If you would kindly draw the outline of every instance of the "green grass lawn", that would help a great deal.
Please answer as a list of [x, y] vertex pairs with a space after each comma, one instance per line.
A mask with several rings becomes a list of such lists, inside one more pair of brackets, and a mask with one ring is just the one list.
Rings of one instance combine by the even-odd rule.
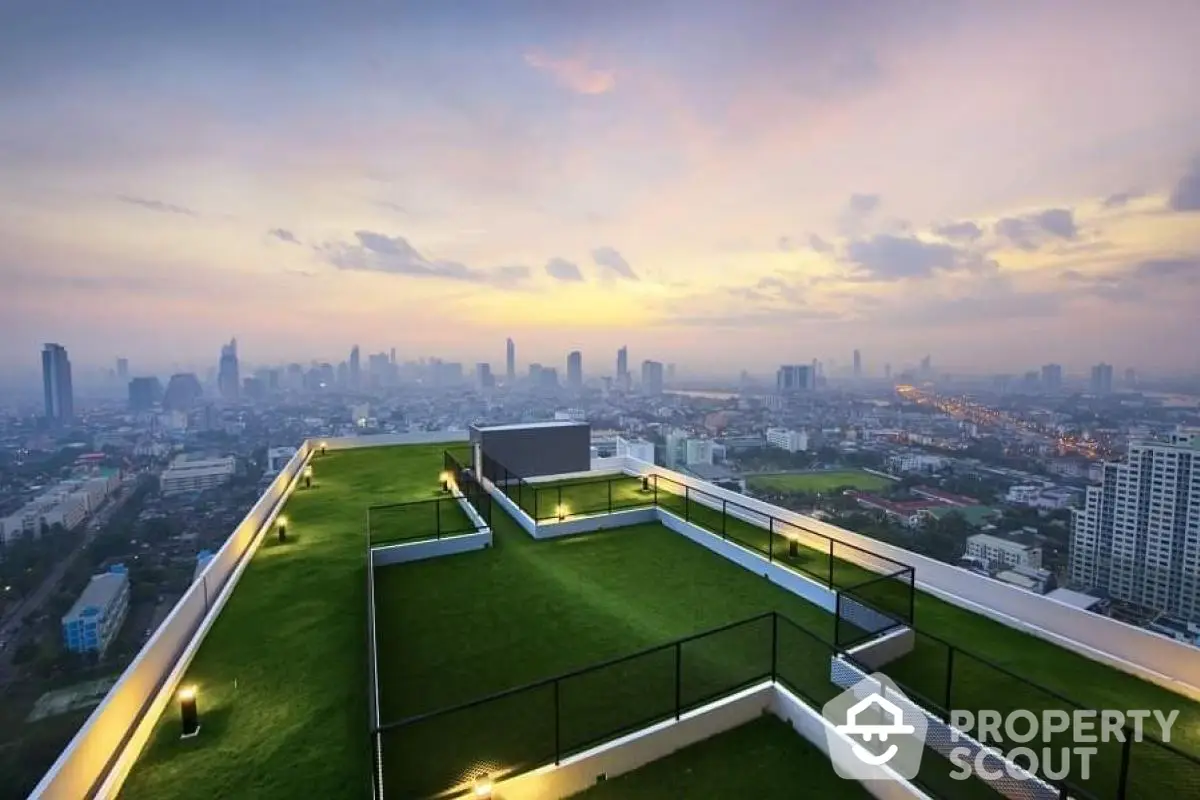
[[758, 719], [690, 746], [632, 772], [610, 779], [574, 796], [575, 800], [723, 800], [750, 798], [757, 800], [794, 800], [798, 798], [835, 798], [853, 800], [872, 797], [860, 784], [838, 777], [824, 754], [775, 716], [766, 715]]
[[643, 491], [640, 478], [618, 475], [603, 478], [582, 480], [578, 479], [523, 484], [519, 489], [515, 484], [508, 487], [506, 494], [536, 521], [550, 522], [557, 521], [561, 512], [564, 518], [652, 505], [654, 501], [653, 490]]
[[[491, 550], [379, 569], [376, 586], [382, 717], [387, 722], [445, 708], [638, 651], [766, 611], [778, 610], [818, 636], [788, 629], [796, 653], [788, 672], [800, 684], [829, 686], [829, 648], [818, 639], [832, 636], [832, 617], [815, 606], [654, 523], [543, 542], [532, 541], [506, 514], [493, 516], [495, 543]], [[555, 750], [554, 686], [544, 686], [479, 707], [424, 722], [384, 735], [385, 785], [405, 796], [434, 792], [470, 779], [481, 771], [497, 775], [552, 760]], [[569, 752], [609, 737], [623, 727], [635, 728], [675, 712], [675, 652], [667, 649], [560, 683], [559, 749]], [[682, 646], [682, 706], [688, 707], [770, 673], [771, 622], [769, 618]]]
[[365, 796], [370, 792], [365, 614], [366, 590], [364, 515], [369, 503], [438, 497], [443, 447], [425, 445], [332, 452], [313, 461], [319, 484], [312, 490], [296, 492], [288, 502], [289, 542], [281, 545], [268, 537], [260, 547], [187, 672], [185, 683], [197, 686], [202, 728], [198, 738], [180, 741], [177, 705], [171, 703], [124, 787], [122, 797], [183, 800], [222, 797], [284, 798]]
[[827, 492], [846, 487], [869, 491], [878, 490], [894, 484], [888, 479], [868, 472], [855, 470], [823, 471], [803, 473], [786, 473], [754, 475], [747, 478], [748, 489], [772, 492], [805, 492], [810, 493]]

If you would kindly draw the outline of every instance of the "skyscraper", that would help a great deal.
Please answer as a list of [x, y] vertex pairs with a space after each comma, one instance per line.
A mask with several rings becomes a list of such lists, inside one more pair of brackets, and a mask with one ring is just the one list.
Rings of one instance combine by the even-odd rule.
[[1111, 364], [1101, 363], [1094, 366], [1091, 371], [1091, 379], [1090, 383], [1091, 393], [1097, 395], [1111, 394], [1113, 381], [1113, 368]]
[[642, 364], [642, 373], [641, 386], [643, 394], [656, 395], [662, 393], [663, 385], [663, 363], [650, 360], [645, 360]]
[[515, 344], [512, 338], [506, 338], [506, 383], [511, 384], [515, 381]]
[[116, 363], [116, 372], [118, 379], [124, 381], [128, 380], [129, 373], [128, 369], [129, 363], [127, 358], [117, 358]]
[[232, 338], [228, 345], [222, 346], [218, 370], [218, 387], [221, 397], [228, 401], [235, 401], [239, 398], [240, 388], [239, 367], [236, 338]]
[[476, 366], [476, 382], [479, 389], [489, 389], [495, 387], [495, 380], [489, 363], [480, 362]]
[[776, 376], [776, 386], [777, 392], [784, 394], [796, 392], [814, 388], [815, 384], [815, 369], [808, 365], [783, 365], [778, 368]]
[[46, 343], [42, 353], [45, 417], [56, 424], [70, 421], [73, 417], [73, 395], [71, 367], [66, 348], [54, 343]]
[[1047, 364], [1041, 367], [1041, 382], [1044, 390], [1050, 392], [1056, 392], [1061, 389], [1062, 381], [1062, 369], [1061, 365], [1055, 364]]
[[853, 375], [856, 379], [861, 378], [862, 372], [861, 352], [856, 348], [853, 352]]
[[148, 411], [157, 403], [161, 401], [163, 396], [162, 385], [157, 377], [138, 377], [132, 379], [128, 384], [129, 409], [133, 411]]
[[356, 343], [352, 348], [349, 359], [349, 383], [350, 387], [356, 389], [361, 386], [361, 372], [360, 349]]
[[618, 386], [623, 389], [628, 389], [629, 378], [628, 367], [628, 355], [626, 346], [621, 346], [617, 352], [617, 358], [616, 373]]
[[1192, 621], [1200, 621], [1200, 575], [1194, 567], [1200, 560], [1200, 430], [1174, 432], [1167, 441], [1135, 441], [1130, 444], [1126, 461], [1104, 463], [1101, 484], [1088, 488], [1084, 508], [1074, 510], [1070, 555], [1070, 575], [1072, 582], [1105, 590], [1111, 597]]
[[577, 350], [569, 353], [567, 360], [567, 382], [570, 387], [575, 388], [580, 388], [583, 382], [582, 363], [582, 352]]

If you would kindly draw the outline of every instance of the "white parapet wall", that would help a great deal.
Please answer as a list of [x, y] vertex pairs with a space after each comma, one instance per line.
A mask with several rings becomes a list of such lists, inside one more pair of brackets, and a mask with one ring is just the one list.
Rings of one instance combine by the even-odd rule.
[[[574, 795], [595, 785], [602, 776], [606, 779], [616, 778], [698, 742], [753, 721], [768, 712], [789, 723], [795, 732], [823, 752], [827, 752], [827, 732], [832, 725], [785, 688], [769, 680], [669, 720], [664, 721], [548, 766], [496, 783], [493, 796], [500, 800], [556, 800]], [[895, 780], [860, 784], [877, 800], [929, 800], [927, 795], [897, 775]]]
[[[1195, 648], [1158, 634], [1024, 590], [812, 518], [718, 487], [687, 475], [626, 457], [623, 469], [632, 476], [657, 474], [720, 499], [724, 499], [858, 549], [837, 550], [837, 557], [872, 568], [871, 560], [861, 553], [873, 553], [915, 567], [917, 588], [947, 602], [1025, 632], [1191, 698], [1200, 701], [1200, 661]], [[611, 469], [613, 459], [605, 459], [605, 469]]]

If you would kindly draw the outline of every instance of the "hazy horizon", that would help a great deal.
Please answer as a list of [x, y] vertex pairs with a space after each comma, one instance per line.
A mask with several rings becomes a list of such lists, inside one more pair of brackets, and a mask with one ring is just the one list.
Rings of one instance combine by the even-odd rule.
[[915, 7], [876, 2], [491, 2], [339, 5], [303, 0], [250, 9], [240, 2], [17, 2], [0, 15], [0, 369], [37, 370], [43, 342], [61, 342], [77, 365], [112, 365], [120, 355], [163, 374], [171, 364], [215, 366], [220, 345], [236, 335], [247, 363], [344, 358], [355, 341], [366, 355], [395, 347], [400, 361], [432, 356], [503, 367], [505, 336], [517, 340], [519, 361], [562, 365], [569, 350], [582, 349], [589, 374], [611, 373], [617, 346], [628, 343], [632, 369], [645, 358], [678, 363], [681, 373], [770, 372], [776, 365], [861, 351], [869, 374], [914, 363], [925, 354], [954, 371], [1019, 373], [1055, 361], [1074, 374], [1099, 361], [1159, 372], [1196, 372], [1195, 320], [1200, 294], [1200, 102], [1191, 77], [1200, 71], [1200, 5], [1172, 2], [928, 2]]

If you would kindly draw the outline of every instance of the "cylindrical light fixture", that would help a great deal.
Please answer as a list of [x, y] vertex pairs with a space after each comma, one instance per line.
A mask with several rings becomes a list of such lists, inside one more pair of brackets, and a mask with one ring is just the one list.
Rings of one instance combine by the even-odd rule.
[[473, 782], [473, 793], [476, 798], [491, 798], [493, 795], [493, 783], [489, 776], [485, 775], [476, 778]]
[[310, 465], [306, 466], [304, 471], [305, 485], [306, 489], [311, 487], [312, 478], [313, 474], [313, 467]]
[[443, 493], [448, 493], [450, 489], [449, 481], [450, 483], [451, 473], [448, 471], [444, 471], [440, 473], [439, 477], [441, 484]]
[[283, 543], [286, 539], [287, 531], [287, 518], [283, 516], [279, 516], [276, 521], [278, 541]]
[[650, 487], [650, 482], [648, 476], [643, 476], [642, 481], [642, 491], [649, 491]]
[[193, 685], [180, 690], [178, 694], [182, 728], [181, 738], [189, 738], [198, 734], [200, 728], [197, 705], [197, 692]]
[[799, 554], [799, 545], [797, 540], [793, 539], [789, 539], [789, 556], [793, 558], [798, 558]]

